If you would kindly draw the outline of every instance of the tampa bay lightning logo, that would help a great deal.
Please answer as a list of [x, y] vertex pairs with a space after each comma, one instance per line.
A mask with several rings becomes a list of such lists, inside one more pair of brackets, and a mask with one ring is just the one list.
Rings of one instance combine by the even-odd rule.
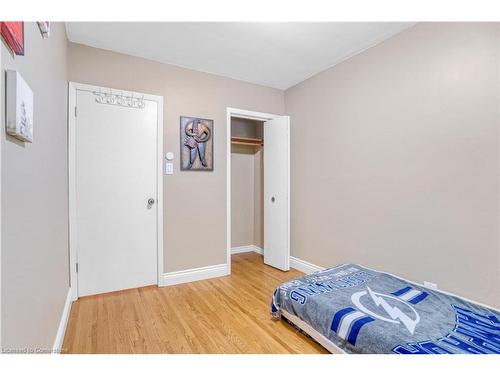
[[417, 325], [420, 321], [420, 316], [411, 304], [404, 299], [395, 295], [388, 295], [372, 291], [368, 286], [367, 290], [354, 293], [351, 297], [353, 304], [362, 312], [374, 318], [384, 321], [396, 324], [403, 324], [410, 333], [413, 334]]

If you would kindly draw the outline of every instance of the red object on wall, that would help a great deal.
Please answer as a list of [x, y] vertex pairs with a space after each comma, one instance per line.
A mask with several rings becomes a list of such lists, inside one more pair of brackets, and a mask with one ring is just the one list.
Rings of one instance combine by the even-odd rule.
[[24, 22], [0, 22], [0, 32], [3, 38], [10, 49], [17, 55], [24, 55]]

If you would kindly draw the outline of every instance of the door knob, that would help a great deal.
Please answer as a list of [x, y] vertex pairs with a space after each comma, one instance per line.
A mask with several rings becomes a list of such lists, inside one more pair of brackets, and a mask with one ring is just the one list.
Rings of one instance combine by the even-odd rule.
[[275, 196], [271, 197], [271, 202], [274, 203], [275, 201], [275, 197], [273, 197]]
[[155, 199], [151, 198], [149, 198], [147, 202], [147, 208], [150, 209], [155, 202]]

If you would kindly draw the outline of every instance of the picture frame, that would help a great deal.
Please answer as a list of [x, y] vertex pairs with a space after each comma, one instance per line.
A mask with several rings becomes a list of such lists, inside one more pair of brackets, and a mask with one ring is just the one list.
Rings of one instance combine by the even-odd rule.
[[213, 144], [214, 130], [214, 120], [187, 116], [180, 116], [180, 167], [181, 171], [214, 171], [214, 148]]
[[6, 44], [12, 52], [16, 55], [24, 55], [24, 22], [6, 22], [2, 21], [0, 24], [0, 33]]
[[47, 39], [50, 35], [50, 22], [48, 21], [38, 21], [37, 24], [39, 28], [41, 35], [43, 39]]
[[33, 142], [33, 134], [34, 96], [33, 92], [21, 75], [17, 71], [11, 70], [6, 70], [6, 133], [24, 142]]

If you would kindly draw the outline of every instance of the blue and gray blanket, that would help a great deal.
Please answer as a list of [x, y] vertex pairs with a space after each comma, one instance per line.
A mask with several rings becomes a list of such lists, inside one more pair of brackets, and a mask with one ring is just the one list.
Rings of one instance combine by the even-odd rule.
[[356, 264], [347, 264], [301, 277], [286, 283], [277, 288], [273, 296], [272, 311], [274, 317], [279, 318], [281, 308], [296, 316], [348, 353], [448, 354], [446, 353], [500, 354], [500, 315], [498, 311], [475, 304], [458, 297], [423, 287], [388, 274], [367, 269]]

